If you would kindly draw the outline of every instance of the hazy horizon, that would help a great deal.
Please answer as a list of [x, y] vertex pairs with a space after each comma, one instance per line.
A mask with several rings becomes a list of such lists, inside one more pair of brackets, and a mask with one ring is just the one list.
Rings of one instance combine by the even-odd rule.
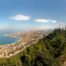
[[65, 8], [66, 4], [66, 1], [64, 0], [0, 0], [0, 31], [23, 31], [38, 30], [43, 30], [54, 29], [60, 27], [64, 27], [66, 24], [66, 6]]

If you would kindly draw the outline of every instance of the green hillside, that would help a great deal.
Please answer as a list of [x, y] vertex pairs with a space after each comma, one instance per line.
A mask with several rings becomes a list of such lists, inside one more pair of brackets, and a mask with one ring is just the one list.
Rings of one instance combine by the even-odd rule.
[[37, 44], [33, 44], [29, 47], [27, 48], [22, 52], [17, 55], [12, 57], [8, 59], [0, 59], [0, 66], [61, 66], [61, 62], [62, 63], [65, 61], [66, 57], [66, 30], [61, 29], [63, 30], [59, 29], [55, 29], [54, 31], [47, 36], [40, 40]]

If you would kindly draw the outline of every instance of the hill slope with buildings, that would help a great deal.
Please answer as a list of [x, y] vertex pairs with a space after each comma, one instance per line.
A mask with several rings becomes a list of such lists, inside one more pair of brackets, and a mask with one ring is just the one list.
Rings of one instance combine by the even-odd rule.
[[0, 66], [62, 66], [60, 65], [64, 66], [66, 61], [66, 30], [61, 29], [57, 29], [55, 30], [45, 37], [44, 38], [39, 40], [38, 43], [35, 43], [28, 47], [18, 54], [9, 58], [4, 58], [0, 59]]

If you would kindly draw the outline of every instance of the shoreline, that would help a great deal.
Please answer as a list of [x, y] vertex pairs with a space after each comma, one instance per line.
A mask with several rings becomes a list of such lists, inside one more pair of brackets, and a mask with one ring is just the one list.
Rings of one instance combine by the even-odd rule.
[[[39, 40], [43, 38], [44, 33], [40, 32], [31, 32], [24, 34], [20, 34], [21, 38], [20, 36], [19, 38], [16, 42], [9, 44], [4, 45], [0, 45], [0, 58], [9, 58], [19, 53], [25, 49], [26, 48], [33, 44], [37, 43]], [[11, 35], [11, 34], [10, 33], [10, 35]]]

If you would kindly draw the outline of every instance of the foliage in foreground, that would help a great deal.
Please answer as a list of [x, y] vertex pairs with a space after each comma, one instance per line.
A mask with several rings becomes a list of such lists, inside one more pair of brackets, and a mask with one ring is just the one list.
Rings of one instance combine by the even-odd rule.
[[[31, 46], [27, 48], [22, 52], [17, 55], [14, 56], [8, 59], [0, 59], [0, 66], [61, 66], [60, 61], [62, 59], [64, 60], [65, 59], [66, 51], [66, 30], [57, 29], [55, 30], [47, 36], [45, 37], [36, 44], [32, 44]], [[63, 58], [61, 58], [62, 56]]]

